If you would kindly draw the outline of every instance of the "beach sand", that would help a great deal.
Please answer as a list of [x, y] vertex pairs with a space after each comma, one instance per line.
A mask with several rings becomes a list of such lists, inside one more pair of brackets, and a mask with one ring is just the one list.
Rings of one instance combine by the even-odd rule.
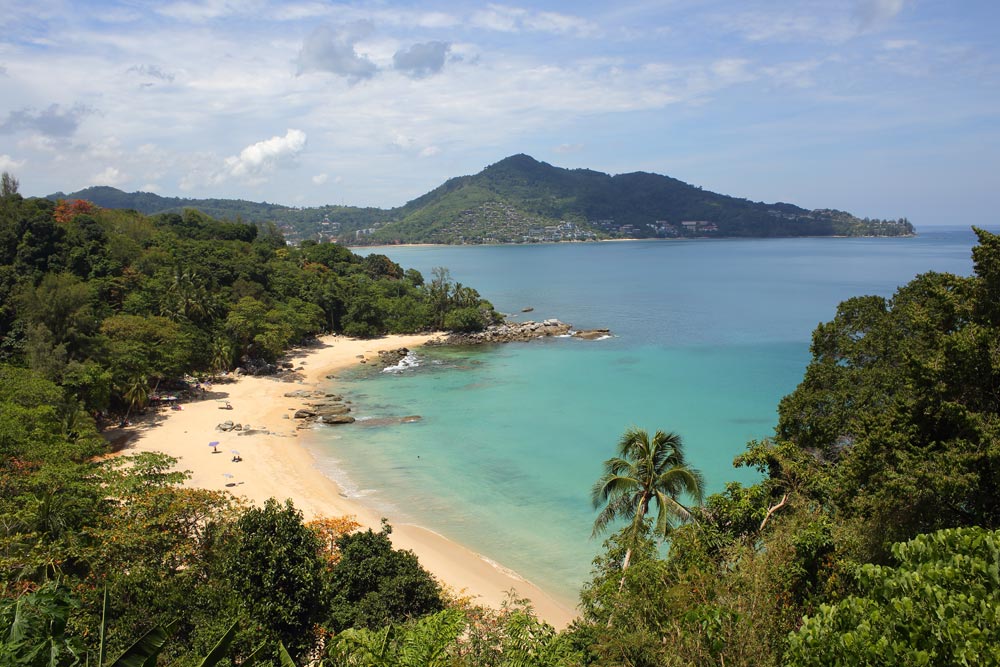
[[[307, 519], [352, 515], [364, 526], [379, 530], [381, 515], [356, 500], [344, 497], [336, 484], [317, 469], [312, 456], [298, 441], [309, 437], [309, 430], [297, 430], [300, 421], [292, 418], [295, 409], [302, 407], [305, 399], [284, 397], [285, 393], [302, 389], [335, 389], [335, 381], [326, 377], [361, 363], [360, 357], [377, 358], [377, 351], [417, 347], [436, 337], [432, 335], [393, 335], [370, 341], [331, 336], [323, 337], [312, 346], [294, 351], [287, 358], [297, 370], [292, 381], [269, 377], [242, 377], [232, 382], [214, 384], [202, 399], [180, 404], [180, 409], [160, 408], [134, 426], [111, 430], [109, 438], [129, 437], [124, 453], [159, 451], [178, 458], [178, 469], [190, 471], [187, 486], [230, 491], [260, 506], [269, 498], [290, 499]], [[576, 615], [571, 604], [553, 597], [507, 569], [438, 534], [413, 524], [393, 524], [392, 539], [397, 548], [414, 550], [422, 566], [454, 590], [474, 597], [480, 603], [498, 608], [511, 589], [531, 603], [539, 617], [562, 630]], [[250, 426], [251, 431], [220, 432], [216, 424], [228, 420]], [[234, 463], [232, 450], [237, 450], [243, 460]], [[218, 440], [217, 453], [207, 443]], [[351, 429], [350, 425], [317, 427]], [[233, 409], [222, 409], [228, 400]]]

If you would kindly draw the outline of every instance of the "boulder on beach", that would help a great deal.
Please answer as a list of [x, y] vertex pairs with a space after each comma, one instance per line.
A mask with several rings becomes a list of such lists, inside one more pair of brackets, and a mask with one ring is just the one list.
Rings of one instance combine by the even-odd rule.
[[313, 411], [316, 416], [333, 415], [340, 415], [349, 413], [352, 409], [350, 407], [341, 403], [329, 403], [327, 404], [309, 404], [309, 408]]

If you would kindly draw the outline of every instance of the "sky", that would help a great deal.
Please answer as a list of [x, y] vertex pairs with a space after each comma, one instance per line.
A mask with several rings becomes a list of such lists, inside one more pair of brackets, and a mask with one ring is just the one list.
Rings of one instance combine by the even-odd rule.
[[41, 195], [102, 185], [169, 196], [236, 198], [298, 206], [336, 204], [393, 208], [421, 195], [453, 176], [476, 173], [509, 155], [525, 153], [556, 166], [619, 173], [643, 171], [665, 174], [712, 191], [757, 200], [846, 210], [863, 217], [908, 218], [915, 224], [996, 224], [1000, 202], [1000, 3], [995, 0], [619, 0], [615, 2], [329, 2], [322, 0], [88, 1], [0, 0], [0, 169], [19, 178], [22, 195]]

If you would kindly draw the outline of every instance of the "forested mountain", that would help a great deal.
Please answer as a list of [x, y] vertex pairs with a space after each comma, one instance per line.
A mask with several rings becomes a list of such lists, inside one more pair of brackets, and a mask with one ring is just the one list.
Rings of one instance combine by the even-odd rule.
[[788, 204], [763, 204], [712, 193], [667, 176], [641, 172], [612, 176], [591, 170], [558, 168], [525, 155], [514, 155], [488, 167], [478, 174], [450, 179], [445, 184], [399, 209], [397, 221], [384, 225], [370, 235], [377, 242], [514, 242], [618, 237], [627, 238], [713, 236], [748, 236], [753, 237], [851, 235], [905, 235], [914, 232], [908, 221], [864, 221], [844, 212], [832, 210], [810, 211]]
[[668, 176], [639, 172], [612, 176], [591, 170], [558, 168], [525, 155], [513, 155], [474, 175], [457, 177], [401, 207], [389, 210], [333, 206], [300, 209], [238, 200], [164, 198], [148, 193], [127, 194], [113, 188], [95, 187], [67, 195], [59, 193], [48, 198], [82, 198], [110, 208], [131, 208], [144, 213], [179, 212], [191, 206], [213, 217], [259, 223], [270, 221], [278, 224], [289, 240], [337, 238], [349, 244], [406, 243], [504, 243], [611, 238], [748, 237], [815, 236], [893, 236], [913, 234], [913, 226], [904, 219], [894, 221], [861, 219], [840, 210], [809, 210], [785, 203], [765, 204], [708, 192]]

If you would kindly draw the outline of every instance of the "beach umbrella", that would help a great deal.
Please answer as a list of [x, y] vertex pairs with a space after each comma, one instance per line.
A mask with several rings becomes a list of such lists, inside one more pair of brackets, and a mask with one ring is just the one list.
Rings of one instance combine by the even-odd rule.
[[241, 453], [237, 450], [232, 448], [231, 453], [235, 455], [239, 455]]
[[[230, 473], [223, 473], [223, 475], [227, 480], [231, 480], [234, 476]], [[235, 482], [228, 481], [226, 484], [227, 488], [229, 486], [235, 486]]]
[[220, 444], [219, 441], [212, 441], [207, 444], [212, 447], [213, 447], [213, 453], [218, 453], [217, 446]]

